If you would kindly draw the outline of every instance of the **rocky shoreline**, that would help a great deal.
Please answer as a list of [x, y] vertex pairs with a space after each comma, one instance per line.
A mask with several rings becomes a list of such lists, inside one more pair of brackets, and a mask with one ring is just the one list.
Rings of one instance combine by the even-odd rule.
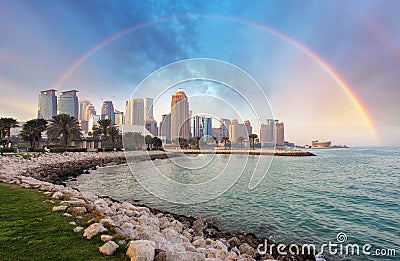
[[[169, 261], [182, 260], [205, 260], [209, 261], [230, 260], [315, 260], [314, 255], [280, 255], [277, 248], [277, 244], [265, 238], [259, 238], [251, 233], [228, 233], [221, 231], [215, 226], [201, 219], [179, 215], [141, 205], [134, 205], [127, 202], [119, 202], [107, 197], [101, 197], [92, 193], [82, 191], [62, 185], [66, 178], [88, 171], [99, 166], [105, 166], [126, 163], [125, 153], [121, 152], [101, 153], [36, 154], [29, 156], [0, 157], [0, 180], [5, 183], [18, 184], [25, 188], [41, 189], [54, 203], [53, 211], [63, 211], [65, 216], [73, 216], [76, 220], [74, 231], [89, 239], [99, 234], [105, 243], [98, 250], [105, 255], [112, 255], [122, 245], [128, 244], [126, 255], [132, 260], [165, 260]], [[172, 155], [161, 152], [140, 152], [129, 156], [137, 161], [166, 158]], [[267, 243], [272, 249], [271, 253], [261, 255], [257, 249], [260, 245]], [[289, 245], [279, 250], [288, 252]]]

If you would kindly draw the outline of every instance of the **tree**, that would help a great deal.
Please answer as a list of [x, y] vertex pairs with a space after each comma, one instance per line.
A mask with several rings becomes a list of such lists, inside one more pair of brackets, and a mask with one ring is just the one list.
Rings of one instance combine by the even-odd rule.
[[241, 149], [243, 149], [243, 143], [245, 140], [246, 139], [242, 136], [241, 136], [237, 138], [237, 143], [238, 141], [241, 145]]
[[50, 124], [47, 130], [47, 136], [52, 140], [57, 140], [61, 135], [62, 139], [62, 144], [66, 147], [72, 139], [79, 139], [82, 135], [80, 127], [77, 119], [69, 115], [65, 114], [60, 114], [55, 116], [50, 120]]
[[221, 139], [222, 143], [223, 141], [224, 147], [226, 150], [226, 144], [229, 143], [229, 137], [225, 136], [224, 135]]
[[12, 118], [2, 118], [4, 117], [0, 118], [0, 139], [3, 139], [7, 137], [9, 138], [11, 135], [11, 129], [14, 128], [19, 127], [18, 124], [17, 120]]
[[108, 132], [110, 136], [112, 143], [112, 148], [114, 151], [115, 145], [115, 144], [119, 138], [120, 134], [120, 132], [118, 128], [114, 126], [112, 126], [108, 128]]
[[125, 150], [138, 150], [143, 148], [145, 142], [144, 141], [144, 136], [139, 132], [127, 132], [122, 135], [123, 144]]
[[114, 125], [110, 119], [101, 119], [103, 120], [98, 120], [99, 128], [98, 128], [103, 136], [104, 145], [103, 146], [105, 149], [109, 132], [108, 131], [109, 127], [113, 126]]
[[257, 140], [258, 136], [257, 134], [250, 134], [249, 137], [252, 147], [253, 151], [254, 150], [254, 146], [255, 140], [256, 138]]
[[19, 135], [20, 135], [23, 140], [29, 142], [31, 147], [35, 148], [39, 147], [39, 144], [42, 136], [42, 132], [46, 130], [47, 126], [47, 121], [43, 119], [33, 119], [24, 123], [23, 128]]
[[189, 145], [189, 140], [185, 138], [179, 137], [178, 140], [178, 142], [181, 148], [183, 148], [187, 149]]
[[154, 144], [153, 143], [153, 139], [151, 135], [146, 135], [145, 138], [145, 143], [147, 146], [147, 150], [150, 150], [150, 145]]
[[161, 139], [157, 137], [153, 137], [152, 139], [153, 149], [158, 150], [161, 148], [162, 148], [162, 141]]

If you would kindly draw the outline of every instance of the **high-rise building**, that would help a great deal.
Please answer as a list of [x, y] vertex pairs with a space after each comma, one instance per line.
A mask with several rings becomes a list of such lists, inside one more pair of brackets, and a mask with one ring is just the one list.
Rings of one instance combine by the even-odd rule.
[[192, 117], [192, 133], [193, 137], [199, 137], [201, 138], [204, 134], [203, 117], [199, 116], [200, 115], [196, 115]]
[[222, 136], [230, 137], [229, 136], [229, 128], [231, 124], [231, 121], [229, 119], [225, 119], [221, 118], [219, 121], [220, 123], [220, 127], [222, 132]]
[[[88, 122], [90, 115], [89, 116], [90, 110], [89, 112], [89, 107], [91, 104], [92, 103], [88, 100], [79, 100], [78, 103], [78, 120], [81, 126], [82, 131], [87, 134], [88, 132]], [[94, 110], [94, 107], [93, 108]]]
[[106, 119], [110, 119], [112, 123], [114, 123], [114, 119], [113, 115], [114, 111], [114, 106], [112, 101], [107, 100], [103, 102], [101, 110], [101, 118], [102, 120]]
[[203, 117], [203, 130], [204, 136], [212, 136], [212, 118], [207, 117]]
[[220, 128], [212, 128], [212, 136], [216, 138], [218, 140], [216, 141], [221, 141], [221, 140], [223, 136], [222, 129]]
[[275, 125], [275, 134], [276, 146], [284, 146], [284, 123], [282, 122], [277, 122], [276, 120]]
[[147, 119], [147, 115], [153, 117], [153, 99], [151, 98], [130, 98], [130, 99], [126, 101], [125, 110], [125, 124], [130, 125], [135, 125], [144, 126], [145, 124], [145, 120]]
[[158, 134], [157, 122], [156, 121], [152, 116], [148, 116], [145, 122], [145, 127], [153, 136], [157, 136]]
[[242, 137], [247, 140], [248, 140], [249, 136], [249, 134], [245, 125], [246, 124], [239, 124], [237, 120], [235, 119], [233, 119], [229, 128], [229, 138], [232, 144], [233, 143], [239, 143], [238, 137]]
[[266, 124], [261, 124], [260, 133], [260, 139], [261, 145], [265, 147], [284, 146], [284, 123], [277, 120], [272, 119], [268, 119]]
[[143, 118], [146, 120], [149, 116], [153, 117], [153, 98], [143, 98], [144, 113]]
[[158, 136], [162, 139], [164, 144], [170, 144], [171, 142], [171, 114], [164, 114], [163, 116], [162, 114], [162, 119], [159, 126]]
[[55, 89], [51, 89], [49, 90], [45, 90], [40, 92], [38, 102], [38, 118], [48, 120], [52, 119], [53, 116], [57, 115], [57, 100], [56, 91]]
[[69, 90], [71, 91], [67, 91], [61, 92], [61, 94], [58, 100], [58, 114], [67, 114], [78, 119], [79, 106], [78, 105], [78, 97], [76, 93], [79, 92], [76, 90]]
[[[252, 134], [252, 128], [251, 124], [249, 120], [245, 120], [244, 123], [245, 126], [247, 131], [248, 135]], [[247, 137], [249, 136], [245, 137], [245, 138], [249, 138]]]
[[91, 115], [88, 122], [88, 134], [89, 132], [93, 133], [93, 129], [95, 126], [99, 126], [98, 121], [100, 120], [100, 116], [98, 115]]
[[176, 141], [179, 137], [187, 139], [189, 138], [189, 125], [190, 127], [189, 120], [190, 122], [189, 113], [189, 106], [188, 99], [184, 91], [180, 87], [176, 92], [176, 93], [172, 95], [171, 106], [171, 135], [172, 141]]
[[120, 125], [124, 124], [124, 113], [120, 111], [116, 110], [113, 113], [114, 123]]

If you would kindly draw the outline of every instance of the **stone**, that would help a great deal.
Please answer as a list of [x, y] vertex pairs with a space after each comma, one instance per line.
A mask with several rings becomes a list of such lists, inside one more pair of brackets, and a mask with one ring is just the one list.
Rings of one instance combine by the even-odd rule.
[[246, 243], [244, 243], [239, 246], [239, 250], [241, 254], [245, 254], [251, 256], [255, 253], [255, 249], [248, 244]]
[[166, 257], [166, 261], [205, 261], [205, 257], [203, 253], [191, 252], [183, 252], [175, 253], [167, 252]]
[[237, 246], [235, 247], [239, 247], [241, 243], [239, 239], [236, 237], [231, 237], [228, 241], [229, 245], [232, 247]]
[[104, 244], [104, 245], [99, 248], [99, 250], [102, 254], [110, 256], [114, 254], [114, 253], [119, 247], [119, 245], [113, 241], [109, 241]]
[[63, 193], [58, 191], [54, 193], [52, 197], [54, 199], [63, 199]]
[[108, 231], [104, 226], [99, 223], [94, 223], [89, 226], [89, 227], [85, 229], [83, 236], [88, 239], [92, 239], [91, 238], [99, 233], [105, 232]]
[[128, 244], [128, 248], [126, 254], [131, 260], [132, 261], [153, 261], [155, 257], [155, 247], [156, 243], [154, 241], [146, 240], [138, 240], [136, 241], [130, 241]]
[[86, 202], [82, 199], [78, 199], [74, 200], [62, 201], [61, 200], [60, 205], [72, 205], [77, 206], [86, 204], [84, 203]]
[[72, 221], [68, 223], [71, 225], [76, 225], [76, 222]]
[[72, 215], [68, 213], [64, 213], [63, 216], [68, 217], [72, 217]]
[[69, 209], [69, 213], [70, 212], [74, 214], [82, 214], [87, 212], [87, 209], [84, 207], [72, 207]]
[[76, 227], [72, 230], [76, 233], [78, 233], [84, 229], [83, 227], [79, 226], [77, 227]]
[[52, 209], [53, 212], [60, 211], [64, 211], [69, 207], [67, 206], [54, 206]]
[[112, 236], [108, 235], [101, 235], [101, 237], [100, 237], [103, 242], [107, 242], [112, 240], [114, 238]]
[[204, 224], [203, 219], [200, 218], [196, 219], [193, 223], [193, 224], [192, 228], [195, 234], [195, 236], [201, 236], [201, 237], [203, 236], [203, 232]]

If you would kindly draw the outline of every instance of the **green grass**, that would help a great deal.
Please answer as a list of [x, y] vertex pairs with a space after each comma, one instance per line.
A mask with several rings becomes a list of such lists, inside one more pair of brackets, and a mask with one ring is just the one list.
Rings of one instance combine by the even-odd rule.
[[97, 247], [103, 244], [100, 239], [100, 235], [89, 240], [83, 238], [82, 233], [75, 233], [71, 230], [76, 227], [67, 223], [73, 221], [73, 217], [69, 218], [62, 216], [63, 212], [55, 213], [50, 210], [55, 205], [47, 201], [43, 201], [50, 199], [35, 189], [24, 189], [0, 183], [0, 260], [124, 260], [126, 249], [123, 245], [118, 249], [115, 256], [109, 257], [105, 257], [99, 252]]

